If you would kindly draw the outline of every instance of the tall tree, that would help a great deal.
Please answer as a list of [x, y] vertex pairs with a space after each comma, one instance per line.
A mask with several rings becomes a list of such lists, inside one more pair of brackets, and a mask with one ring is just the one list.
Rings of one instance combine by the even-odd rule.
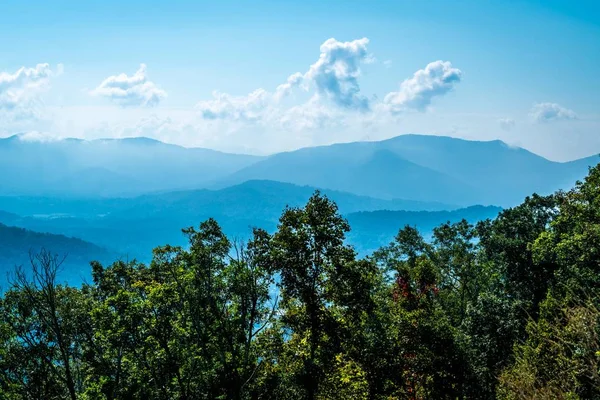
[[355, 255], [353, 250], [344, 244], [345, 235], [350, 229], [348, 224], [339, 214], [336, 205], [324, 196], [317, 192], [309, 200], [304, 208], [288, 208], [281, 217], [277, 232], [273, 235], [273, 249], [272, 262], [281, 279], [280, 285], [283, 311], [282, 323], [291, 330], [294, 339], [307, 341], [308, 352], [302, 356], [302, 366], [297, 377], [307, 399], [315, 399], [326, 370], [330, 367], [339, 348], [339, 338], [336, 321], [331, 312], [333, 293], [331, 282], [343, 270], [346, 263], [353, 261]]

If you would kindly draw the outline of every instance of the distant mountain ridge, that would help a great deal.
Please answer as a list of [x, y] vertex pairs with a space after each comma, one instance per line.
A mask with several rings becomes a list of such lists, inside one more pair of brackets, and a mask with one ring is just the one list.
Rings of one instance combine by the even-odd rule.
[[[146, 254], [155, 246], [168, 243], [182, 243], [181, 228], [198, 225], [203, 220], [214, 218], [221, 224], [226, 232], [234, 236], [247, 237], [251, 232], [251, 227], [260, 227], [269, 230], [276, 228], [279, 216], [286, 206], [295, 207], [304, 206], [316, 188], [271, 181], [249, 181], [242, 184], [214, 191], [206, 189], [153, 194], [130, 198], [86, 199], [43, 198], [33, 197], [0, 197], [0, 214], [0, 222], [14, 225], [41, 232], [48, 232], [78, 237], [116, 251], [122, 256]], [[324, 189], [322, 193], [337, 203], [341, 213], [346, 214], [359, 211], [390, 210], [436, 210], [455, 209], [453, 205], [400, 200], [384, 200]]]
[[566, 163], [553, 162], [521, 148], [509, 146], [501, 141], [471, 141], [447, 137], [419, 135], [403, 135], [391, 139], [374, 142], [355, 142], [308, 148], [273, 155], [233, 173], [221, 181], [220, 185], [225, 186], [252, 179], [267, 179], [322, 187], [381, 198], [399, 198], [423, 201], [435, 200], [465, 206], [475, 204], [515, 205], [534, 192], [545, 194], [569, 187], [587, 174], [588, 167], [596, 164], [600, 158], [591, 157]]
[[105, 139], [90, 140], [70, 139], [50, 141], [35, 141], [16, 135], [0, 140], [0, 195], [65, 196], [70, 197], [131, 196], [149, 192], [204, 187], [215, 180], [226, 176], [261, 159], [260, 157], [240, 154], [230, 154], [202, 148], [186, 148], [147, 138]]
[[[250, 181], [242, 184], [217, 191], [201, 190], [148, 195], [132, 198], [84, 200], [16, 197], [12, 198], [0, 197], [0, 209], [7, 209], [11, 212], [0, 212], [0, 223], [9, 224], [37, 232], [45, 232], [79, 238], [107, 249], [117, 258], [137, 258], [147, 261], [154, 247], [166, 244], [185, 245], [185, 240], [181, 232], [182, 228], [194, 226], [209, 218], [215, 218], [231, 239], [247, 240], [255, 226], [272, 232], [276, 229], [279, 218], [286, 206], [303, 207], [314, 192], [314, 188], [269, 181]], [[442, 222], [464, 218], [474, 221], [494, 217], [500, 209], [493, 207], [474, 207], [449, 211], [441, 211], [449, 205], [423, 203], [400, 200], [383, 200], [327, 190], [321, 192], [337, 203], [340, 213], [349, 219], [353, 230], [348, 237], [349, 243], [357, 247], [358, 251], [370, 251], [389, 242], [400, 228], [408, 224], [427, 230]], [[408, 207], [414, 211], [404, 211]]]
[[0, 140], [0, 195], [14, 195], [80, 197], [94, 197], [137, 196], [145, 193], [208, 188], [223, 188], [255, 180], [276, 181], [340, 191], [387, 200], [396, 198], [424, 202], [437, 202], [465, 206], [477, 204], [515, 205], [534, 192], [544, 194], [569, 187], [587, 174], [588, 167], [596, 164], [600, 158], [590, 157], [565, 163], [553, 162], [521, 148], [509, 146], [500, 141], [472, 141], [447, 137], [422, 135], [404, 135], [381, 141], [344, 143], [326, 146], [310, 147], [264, 157], [226, 153], [200, 148], [186, 148], [146, 138], [82, 140], [67, 140], [36, 142], [16, 136]]

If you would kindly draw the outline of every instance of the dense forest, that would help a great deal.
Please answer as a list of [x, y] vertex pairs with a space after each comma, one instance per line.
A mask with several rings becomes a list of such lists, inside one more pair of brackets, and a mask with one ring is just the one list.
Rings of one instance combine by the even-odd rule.
[[334, 203], [317, 191], [303, 207], [285, 209], [274, 234], [257, 228], [247, 244], [228, 240], [215, 220], [209, 219], [195, 228], [184, 229], [189, 247], [157, 247], [149, 264], [119, 261], [107, 266], [92, 262], [92, 281], [74, 288], [58, 283], [56, 275], [61, 260], [49, 252], [41, 252], [32, 260], [31, 269], [17, 269], [0, 302], [0, 399], [450, 399], [588, 399], [600, 397], [600, 298], [600, 167], [595, 167], [572, 190], [542, 197], [535, 194], [516, 207], [502, 211], [497, 218], [472, 225], [465, 221], [439, 225], [427, 241], [413, 226], [401, 228], [393, 242], [363, 259], [343, 241], [351, 228]]

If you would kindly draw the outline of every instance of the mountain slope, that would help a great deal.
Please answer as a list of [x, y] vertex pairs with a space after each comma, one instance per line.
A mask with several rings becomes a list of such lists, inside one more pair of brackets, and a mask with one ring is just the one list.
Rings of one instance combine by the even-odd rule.
[[514, 205], [533, 192], [544, 194], [572, 186], [576, 180], [585, 177], [588, 167], [600, 161], [600, 157], [591, 157], [566, 163], [553, 162], [523, 149], [509, 146], [500, 141], [471, 141], [440, 136], [405, 135], [381, 141], [346, 143], [308, 148], [261, 157], [223, 153], [205, 149], [185, 148], [145, 138], [118, 139], [85, 141], [76, 139], [44, 142], [27, 141], [25, 136], [14, 136], [0, 141], [0, 195], [19, 195], [65, 197], [95, 197], [136, 196], [140, 194], [204, 188], [222, 188], [253, 180], [269, 180], [341, 191], [378, 198], [448, 203], [463, 206], [478, 204]]
[[518, 203], [522, 201], [524, 196], [534, 192], [549, 193], [561, 188], [571, 187], [577, 178], [585, 176], [588, 166], [599, 162], [600, 158], [591, 157], [587, 159], [578, 160], [572, 164], [553, 162], [524, 149], [508, 145], [500, 140], [488, 141], [470, 141], [447, 137], [418, 135], [403, 135], [377, 143], [378, 147], [385, 148], [408, 160], [438, 171], [442, 171], [455, 178], [469, 183], [480, 190], [483, 195], [482, 202], [495, 204]]
[[74, 139], [42, 142], [27, 140], [25, 136], [18, 135], [0, 140], [0, 195], [105, 196], [135, 195], [149, 192], [202, 187], [215, 180], [232, 173], [261, 159], [254, 156], [223, 153], [206, 149], [180, 147], [145, 138], [115, 139], [85, 141]]
[[521, 148], [511, 147], [500, 141], [481, 142], [436, 136], [404, 135], [387, 140], [376, 142], [356, 142], [302, 149], [290, 152], [276, 154], [242, 169], [221, 180], [220, 185], [225, 186], [251, 179], [269, 179], [304, 185], [310, 185], [385, 198], [400, 198], [424, 201], [437, 201], [463, 205], [482, 204], [514, 205], [533, 192], [544, 194], [569, 186], [587, 173], [587, 167], [600, 161], [593, 157], [569, 163], [553, 162]]
[[[0, 212], [0, 222], [12, 224], [33, 230], [75, 236], [111, 249], [122, 256], [139, 257], [148, 255], [152, 247], [163, 244], [184, 244], [180, 229], [189, 226], [196, 226], [202, 221], [212, 217], [220, 222], [227, 233], [240, 238], [247, 238], [254, 226], [271, 230], [275, 228], [282, 211], [287, 206], [303, 206], [314, 192], [315, 188], [270, 181], [249, 181], [242, 184], [215, 191], [211, 190], [182, 191], [147, 195], [131, 198], [77, 200], [73, 199], [18, 197], [0, 197], [0, 209], [24, 216], [16, 218], [11, 214], [5, 217]], [[393, 210], [440, 210], [457, 208], [451, 205], [401, 200], [384, 200], [329, 190], [321, 191], [338, 204], [341, 213], [386, 209]]]
[[302, 149], [294, 152], [280, 153], [258, 162], [235, 173], [220, 182], [220, 186], [226, 186], [250, 180], [264, 179], [325, 188], [386, 199], [401, 198], [419, 201], [435, 201], [437, 194], [441, 192], [445, 193], [442, 202], [461, 204], [465, 193], [474, 198], [474, 190], [469, 184], [460, 181], [442, 172], [421, 166], [398, 156], [394, 152], [384, 149], [377, 149], [369, 143], [355, 143], [350, 146], [338, 145]]
[[18, 264], [27, 269], [30, 265], [29, 253], [36, 254], [42, 249], [46, 249], [52, 253], [65, 258], [59, 277], [60, 279], [79, 283], [83, 277], [89, 277], [90, 271], [89, 265], [90, 261], [97, 260], [103, 262], [109, 262], [115, 259], [115, 255], [104, 249], [91, 243], [75, 238], [46, 233], [41, 233], [17, 227], [8, 226], [0, 223], [0, 287], [5, 287], [7, 282], [7, 274], [11, 273]]

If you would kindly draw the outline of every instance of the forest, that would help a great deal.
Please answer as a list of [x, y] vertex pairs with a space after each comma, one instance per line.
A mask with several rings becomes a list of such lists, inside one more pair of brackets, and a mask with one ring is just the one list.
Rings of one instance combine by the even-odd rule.
[[439, 225], [427, 241], [414, 226], [401, 227], [392, 243], [365, 257], [358, 257], [355, 249], [344, 241], [351, 228], [330, 199], [317, 191], [303, 207], [285, 208], [274, 233], [256, 228], [246, 243], [227, 238], [214, 218], [183, 230], [189, 245], [155, 247], [151, 263], [119, 260], [110, 265], [91, 262], [92, 280], [76, 287], [63, 284], [57, 276], [63, 259], [49, 249], [32, 255], [30, 265], [16, 268], [0, 301], [0, 399], [150, 399], [570, 399], [600, 398], [600, 165], [572, 189], [547, 196], [531, 195], [520, 205], [502, 211], [497, 218], [472, 224], [464, 221]]

